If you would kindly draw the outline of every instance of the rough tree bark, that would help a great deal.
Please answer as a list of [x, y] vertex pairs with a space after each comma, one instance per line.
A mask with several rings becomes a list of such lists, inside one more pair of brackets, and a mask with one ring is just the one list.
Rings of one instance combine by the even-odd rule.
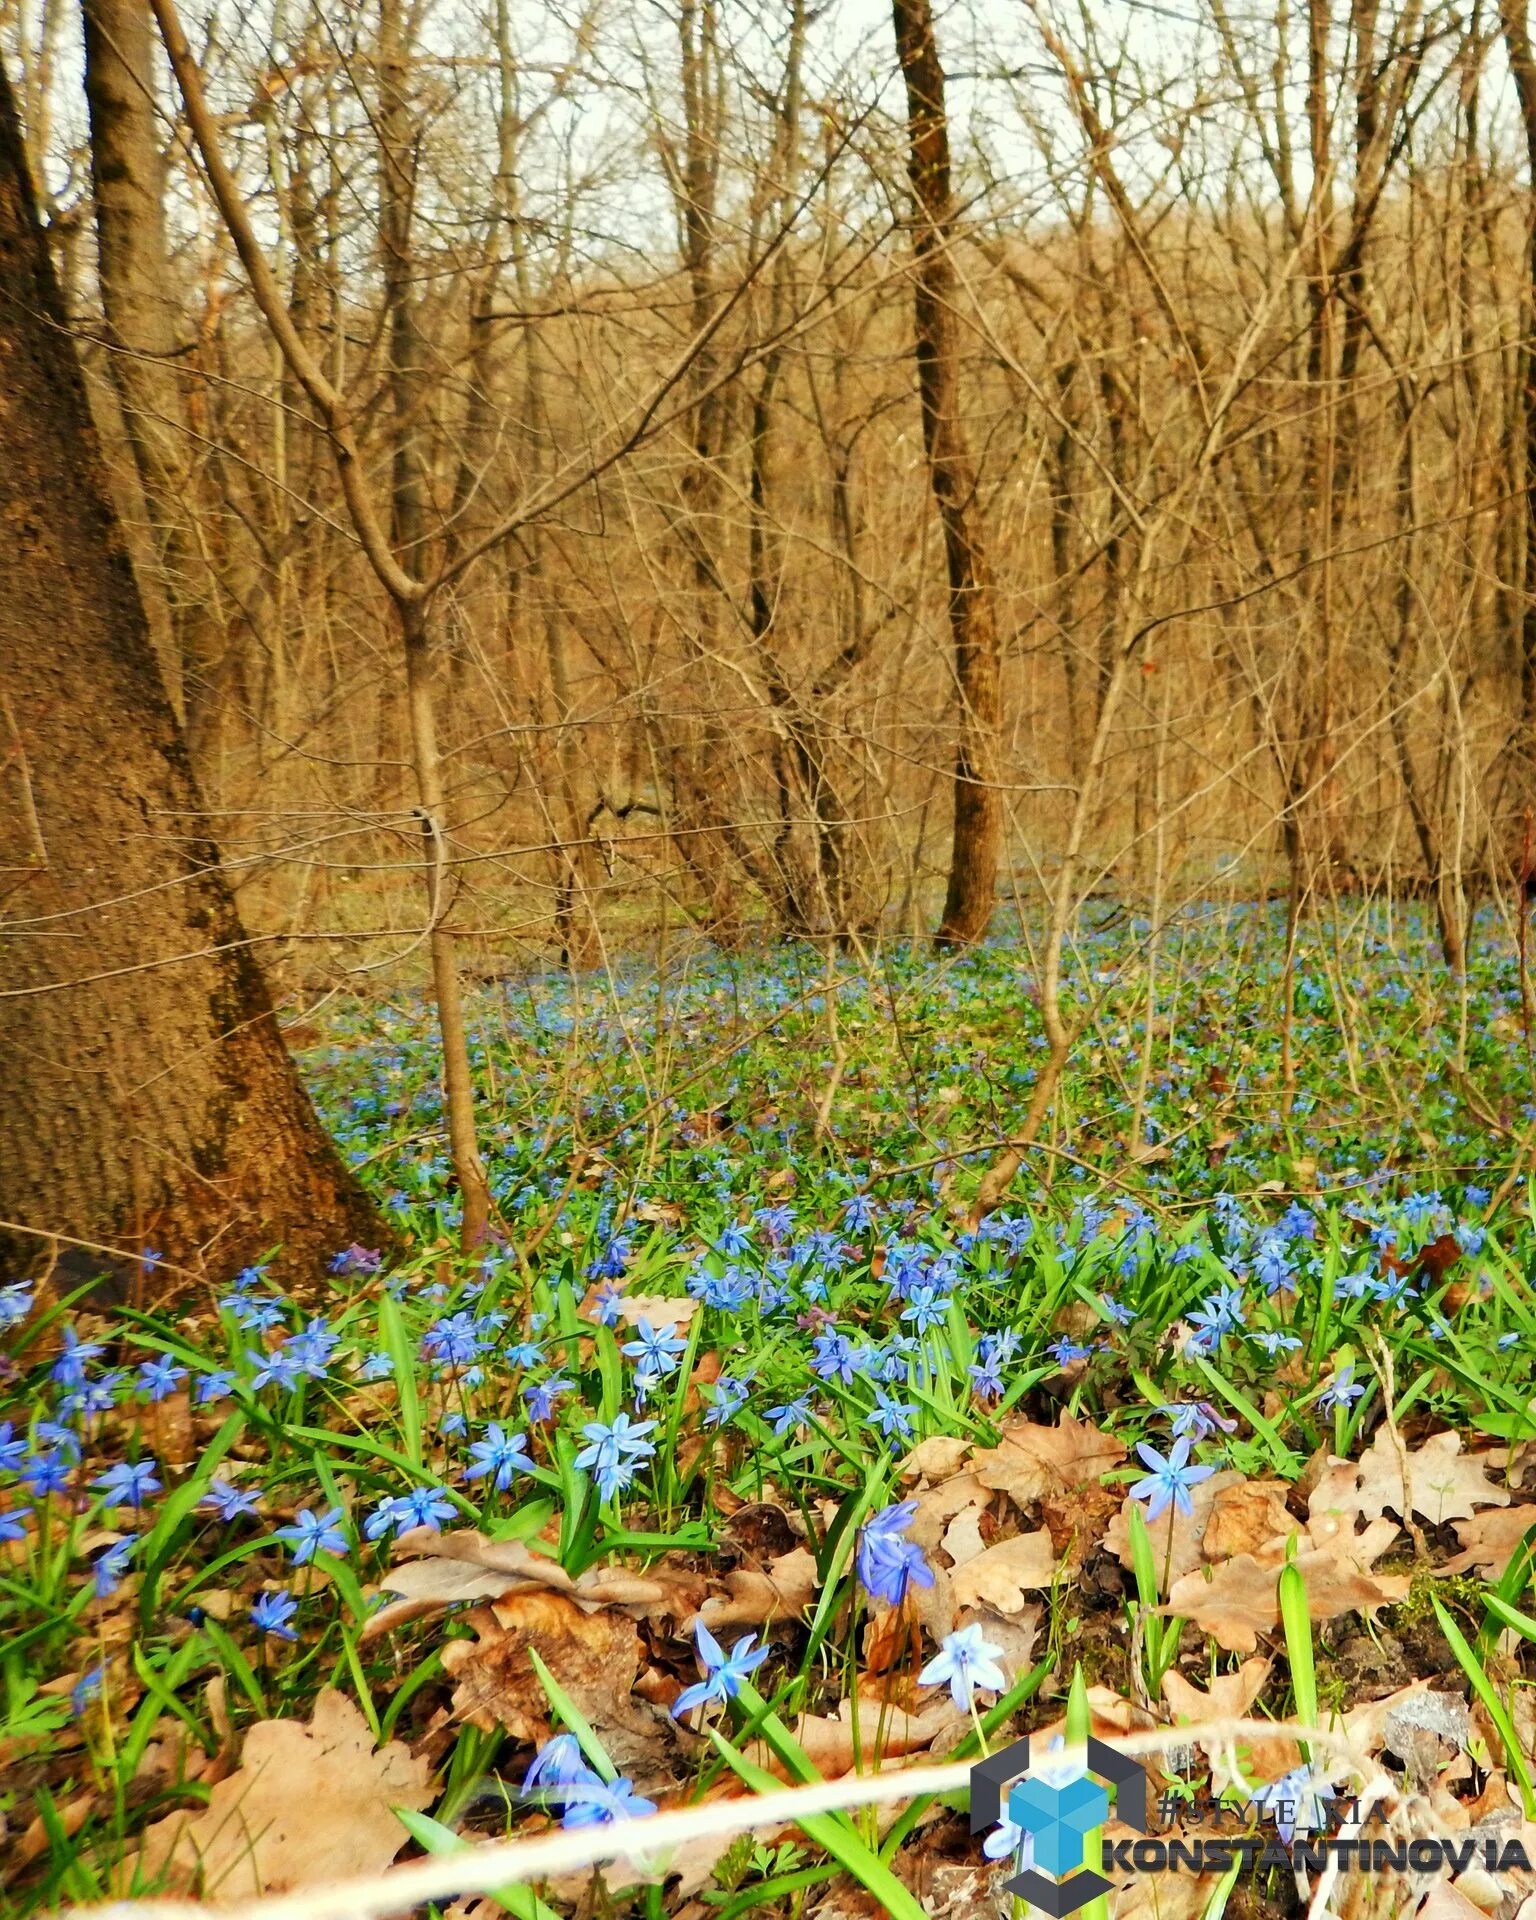
[[153, 87], [152, 24], [145, 0], [84, 0], [82, 12], [100, 293], [111, 351], [106, 359], [119, 401], [147, 518], [153, 581], [141, 581], [141, 595], [164, 592], [169, 633], [161, 661], [169, 696], [185, 720], [189, 750], [200, 774], [211, 765], [218, 711], [217, 683], [223, 646], [217, 625], [218, 587], [200, 549], [188, 511], [191, 442], [178, 369], [179, 307], [171, 273], [164, 209], [164, 173]]
[[[1521, 696], [1521, 726], [1519, 760], [1527, 792], [1535, 785], [1530, 769], [1536, 758], [1536, 356], [1529, 344], [1530, 317], [1536, 310], [1536, 213], [1528, 213], [1526, 318], [1520, 355], [1518, 441], [1523, 443], [1525, 495], [1525, 537], [1521, 602], [1519, 673]], [[1527, 152], [1528, 178], [1532, 193], [1536, 196], [1536, 66], [1527, 17], [1527, 0], [1500, 0], [1500, 18], [1511, 75], [1514, 79]]]
[[915, 347], [926, 453], [945, 544], [959, 711], [951, 861], [945, 905], [936, 940], [942, 946], [971, 943], [983, 936], [991, 918], [1003, 839], [1003, 805], [998, 783], [998, 731], [1001, 714], [1001, 659], [990, 576], [975, 497], [976, 472], [961, 418], [957, 278], [950, 251], [954, 220], [944, 74], [938, 53], [930, 0], [892, 0], [895, 35], [908, 101], [909, 175], [915, 201], [914, 268]]
[[0, 1262], [28, 1267], [54, 1234], [123, 1251], [125, 1274], [148, 1245], [180, 1267], [229, 1272], [281, 1241], [287, 1271], [314, 1274], [323, 1255], [356, 1239], [379, 1244], [384, 1229], [318, 1124], [284, 1049], [264, 983], [205, 833], [200, 800], [153, 652], [123, 539], [107, 501], [105, 474], [38, 218], [10, 89], [0, 72], [0, 522], [0, 944], [0, 1079], [7, 1097], [6, 1151], [0, 1157]]

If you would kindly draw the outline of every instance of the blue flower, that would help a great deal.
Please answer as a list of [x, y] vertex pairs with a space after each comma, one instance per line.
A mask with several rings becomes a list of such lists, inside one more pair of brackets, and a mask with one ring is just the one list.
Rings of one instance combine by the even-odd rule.
[[888, 1440], [895, 1439], [910, 1441], [913, 1436], [913, 1426], [918, 1410], [914, 1404], [900, 1401], [887, 1393], [883, 1387], [877, 1387], [874, 1407], [868, 1417], [870, 1425], [882, 1433]]
[[540, 1747], [524, 1778], [521, 1790], [524, 1796], [531, 1796], [546, 1783], [565, 1784], [592, 1777], [592, 1771], [586, 1762], [576, 1737], [569, 1733], [558, 1733]]
[[163, 1401], [188, 1377], [188, 1370], [173, 1363], [168, 1355], [143, 1362], [136, 1378], [136, 1390], [153, 1404]]
[[84, 1383], [86, 1364], [101, 1355], [105, 1348], [100, 1342], [80, 1342], [72, 1326], [66, 1325], [63, 1331], [63, 1347], [50, 1369], [50, 1378], [65, 1388], [77, 1388]]
[[149, 1495], [161, 1490], [161, 1482], [155, 1477], [153, 1460], [117, 1463], [91, 1482], [92, 1486], [100, 1491], [107, 1507], [129, 1506], [137, 1510]]
[[677, 1370], [679, 1356], [686, 1350], [686, 1343], [677, 1332], [674, 1324], [669, 1324], [659, 1331], [653, 1329], [648, 1319], [642, 1317], [637, 1326], [635, 1338], [622, 1346], [622, 1353], [639, 1361], [640, 1370], [657, 1378], [665, 1378]]
[[944, 1325], [948, 1314], [949, 1300], [937, 1286], [922, 1284], [914, 1287], [908, 1297], [908, 1302], [900, 1317], [902, 1321], [913, 1323], [920, 1335]]
[[471, 1313], [467, 1310], [460, 1310], [454, 1314], [440, 1319], [429, 1326], [422, 1339], [421, 1348], [425, 1356], [451, 1366], [463, 1366], [472, 1363], [484, 1350], [485, 1343]]
[[751, 1249], [751, 1235], [745, 1227], [735, 1224], [729, 1224], [721, 1230], [718, 1242], [719, 1250], [729, 1258], [740, 1257]]
[[211, 1479], [198, 1505], [200, 1510], [211, 1512], [221, 1521], [227, 1523], [239, 1517], [257, 1513], [257, 1496], [253, 1491], [240, 1488], [221, 1478], [216, 1477]]
[[299, 1510], [292, 1525], [277, 1529], [274, 1537], [292, 1545], [295, 1566], [312, 1562], [316, 1553], [322, 1551], [344, 1558], [348, 1554], [349, 1544], [340, 1524], [343, 1518], [343, 1509], [336, 1505], [318, 1516], [309, 1507]]
[[754, 1646], [755, 1636], [750, 1634], [738, 1639], [730, 1654], [726, 1654], [703, 1621], [698, 1620], [695, 1630], [696, 1647], [705, 1671], [705, 1679], [684, 1689], [672, 1705], [672, 1717], [678, 1717], [712, 1701], [723, 1701], [735, 1697], [743, 1680], [767, 1658], [768, 1648]]
[[0, 1331], [21, 1323], [33, 1309], [36, 1290], [20, 1282], [0, 1286]]
[[127, 1571], [138, 1536], [131, 1533], [107, 1548], [90, 1563], [95, 1597], [104, 1598], [116, 1591]]
[[270, 1354], [247, 1349], [246, 1357], [255, 1369], [252, 1381], [252, 1389], [258, 1391], [270, 1384], [274, 1384], [286, 1391], [294, 1390], [306, 1371], [302, 1354], [290, 1351], [291, 1343], [278, 1348]]
[[1140, 1443], [1136, 1449], [1144, 1464], [1152, 1470], [1148, 1476], [1133, 1484], [1129, 1490], [1132, 1497], [1147, 1502], [1147, 1518], [1156, 1519], [1172, 1502], [1178, 1512], [1188, 1516], [1194, 1513], [1191, 1488], [1210, 1477], [1215, 1470], [1211, 1466], [1189, 1464], [1190, 1440], [1180, 1437], [1173, 1444], [1166, 1458], [1148, 1443]]
[[250, 1608], [250, 1622], [260, 1634], [291, 1642], [297, 1640], [297, 1633], [290, 1624], [297, 1610], [297, 1601], [289, 1591], [281, 1589], [260, 1595]]
[[547, 1422], [552, 1418], [556, 1400], [561, 1396], [573, 1391], [573, 1383], [562, 1376], [555, 1375], [544, 1381], [530, 1384], [523, 1388], [522, 1395], [530, 1419], [537, 1423]]
[[377, 1540], [392, 1529], [397, 1538], [417, 1527], [439, 1530], [441, 1521], [453, 1517], [457, 1510], [445, 1487], [430, 1485], [410, 1488], [405, 1495], [386, 1497], [373, 1511], [364, 1524], [363, 1533], [368, 1540]]
[[765, 1410], [765, 1416], [771, 1424], [773, 1433], [781, 1437], [791, 1430], [807, 1423], [811, 1415], [809, 1399], [797, 1398]]
[[607, 1501], [631, 1485], [643, 1461], [654, 1456], [656, 1447], [646, 1438], [655, 1428], [655, 1421], [632, 1422], [627, 1413], [619, 1411], [611, 1425], [595, 1422], [584, 1424], [583, 1432], [589, 1444], [576, 1455], [574, 1463], [578, 1470], [591, 1469], [595, 1473], [602, 1498]]
[[823, 1380], [839, 1379], [845, 1385], [852, 1384], [857, 1372], [857, 1358], [851, 1341], [840, 1332], [829, 1330], [813, 1337], [812, 1371]]
[[68, 1487], [72, 1464], [58, 1448], [45, 1452], [32, 1452], [25, 1457], [21, 1471], [22, 1484], [36, 1497], [44, 1498], [54, 1493], [63, 1493]]
[[979, 1690], [1002, 1692], [1007, 1688], [1007, 1676], [996, 1660], [1003, 1649], [985, 1640], [982, 1626], [975, 1624], [951, 1632], [942, 1640], [939, 1654], [924, 1667], [919, 1675], [919, 1683], [926, 1686], [948, 1684], [956, 1709], [970, 1711], [973, 1693]]
[[622, 1776], [607, 1784], [594, 1772], [588, 1778], [550, 1787], [544, 1792], [547, 1800], [565, 1807], [561, 1824], [569, 1829], [610, 1823], [656, 1812], [655, 1803], [635, 1793], [632, 1780]]
[[860, 1193], [849, 1200], [843, 1212], [842, 1224], [846, 1232], [857, 1234], [868, 1232], [874, 1226], [874, 1211], [869, 1199]]
[[507, 1491], [515, 1474], [531, 1471], [535, 1465], [527, 1447], [526, 1436], [520, 1433], [508, 1433], [502, 1425], [493, 1422], [489, 1424], [484, 1437], [472, 1443], [470, 1450], [471, 1463], [465, 1470], [463, 1477], [469, 1482], [491, 1474], [496, 1491]]
[[723, 1374], [712, 1384], [713, 1403], [704, 1417], [704, 1425], [711, 1429], [729, 1423], [746, 1404], [750, 1393], [747, 1383]]
[[195, 1394], [196, 1405], [203, 1406], [232, 1396], [235, 1385], [235, 1376], [232, 1371], [221, 1369], [210, 1369], [199, 1378]]
[[1228, 1434], [1236, 1431], [1237, 1422], [1224, 1417], [1208, 1402], [1168, 1404], [1160, 1407], [1159, 1412], [1169, 1420], [1171, 1434], [1174, 1439], [1185, 1438], [1195, 1441], [1206, 1439], [1219, 1430]]
[[1363, 1386], [1353, 1382], [1353, 1365], [1346, 1365], [1317, 1397], [1316, 1405], [1319, 1410], [1346, 1410], [1356, 1401], [1361, 1398], [1365, 1390]]
[[13, 1421], [0, 1422], [0, 1472], [18, 1473], [30, 1449], [26, 1434], [15, 1434]]
[[26, 1537], [25, 1521], [32, 1511], [29, 1505], [0, 1510], [0, 1543], [22, 1540]]
[[934, 1576], [920, 1547], [903, 1536], [918, 1508], [915, 1499], [887, 1507], [870, 1518], [861, 1531], [857, 1555], [858, 1578], [872, 1595], [894, 1606], [901, 1604], [912, 1584], [925, 1588], [934, 1585]]
[[1299, 1350], [1303, 1344], [1300, 1338], [1287, 1332], [1270, 1330], [1254, 1332], [1249, 1337], [1271, 1357], [1281, 1353]]

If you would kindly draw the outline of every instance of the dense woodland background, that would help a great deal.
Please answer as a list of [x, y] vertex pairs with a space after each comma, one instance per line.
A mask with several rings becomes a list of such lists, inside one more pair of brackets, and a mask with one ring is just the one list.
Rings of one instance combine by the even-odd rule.
[[[926, 237], [892, 22], [849, 6], [372, 4], [346, 9], [280, 4], [186, 14], [222, 151], [297, 336], [345, 404], [368, 486], [404, 570], [444, 581], [427, 609], [457, 919], [538, 945], [654, 925], [664, 902], [711, 929], [930, 928], [948, 864], [953, 758], [969, 710], [1003, 815], [1002, 897], [1057, 870], [1085, 789], [1084, 878], [1145, 888], [1415, 886], [1438, 895], [1453, 955], [1468, 894], [1521, 861], [1536, 661], [1528, 492], [1535, 84], [1522, 6], [1313, 5], [1260, 13], [955, 5], [937, 18], [953, 176], [942, 226], [944, 351], [954, 357], [958, 487], [999, 685], [995, 720], [958, 686], [943, 528], [929, 483], [915, 369], [913, 291]], [[49, 237], [164, 674], [246, 915], [262, 931], [409, 929], [420, 921], [405, 664], [388, 591], [360, 551], [315, 406], [276, 346], [208, 192], [146, 0], [88, 0], [82, 22], [62, 0], [7, 6], [2, 30]]]
[[[1153, 947], [1173, 911], [1197, 899], [1284, 896], [1291, 941], [1308, 911], [1346, 898], [1422, 896], [1454, 979], [1481, 901], [1495, 937], [1521, 946], [1521, 902], [1536, 866], [1536, 69], [1524, 8], [679, 3], [197, 8], [169, 0], [13, 0], [0, 10], [18, 146], [13, 153], [6, 326], [41, 372], [5, 512], [19, 535], [1, 583], [7, 947], [21, 982], [0, 999], [0, 1042], [44, 1085], [31, 1194], [79, 1123], [60, 1087], [109, 1081], [99, 1161], [150, 1079], [75, 1055], [90, 1024], [208, 1031], [186, 1054], [207, 1064], [233, 1032], [258, 1031], [267, 999], [431, 981], [459, 1183], [478, 1174], [463, 981], [558, 959], [580, 968], [697, 932], [725, 945], [788, 932], [852, 943], [935, 932], [942, 948], [980, 938], [1001, 902], [1040, 928], [1027, 992], [1038, 1001], [1052, 1064], [1022, 1125], [1031, 1138], [1067, 1057], [1074, 1017], [1060, 997], [1081, 904], [1108, 893], [1146, 913]], [[205, 972], [187, 1028], [156, 998], [159, 974]]]

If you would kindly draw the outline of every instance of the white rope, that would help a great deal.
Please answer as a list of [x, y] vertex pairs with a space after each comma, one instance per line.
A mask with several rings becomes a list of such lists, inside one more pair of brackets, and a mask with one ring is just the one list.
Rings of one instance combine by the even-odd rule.
[[[664, 1872], [666, 1855], [689, 1842], [794, 1823], [816, 1814], [951, 1793], [968, 1786], [975, 1760], [917, 1768], [896, 1768], [768, 1793], [727, 1798], [616, 1823], [464, 1847], [461, 1851], [414, 1861], [386, 1872], [279, 1896], [219, 1905], [219, 1920], [376, 1920], [458, 1895], [489, 1892], [503, 1885], [535, 1883], [614, 1862], [632, 1864], [644, 1872]], [[1396, 1794], [1399, 1786], [1342, 1733], [1261, 1719], [1228, 1718], [1113, 1736], [1115, 1751], [1130, 1757], [1155, 1754], [1173, 1745], [1212, 1744], [1285, 1734], [1335, 1756], [1335, 1772], [1350, 1771], [1373, 1799]], [[153, 1898], [88, 1909], [92, 1920], [209, 1920], [207, 1903]], [[1063, 1748], [1052, 1760], [1069, 1763], [1086, 1755], [1083, 1746]]]

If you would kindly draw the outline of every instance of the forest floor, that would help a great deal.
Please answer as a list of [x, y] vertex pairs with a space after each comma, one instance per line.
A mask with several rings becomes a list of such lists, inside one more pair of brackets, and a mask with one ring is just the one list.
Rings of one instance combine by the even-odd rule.
[[[1273, 911], [1190, 912], [1149, 951], [1145, 925], [1114, 911], [1077, 948], [1069, 997], [1086, 1025], [1048, 1132], [1003, 1211], [964, 1231], [965, 1198], [1023, 1110], [1045, 1050], [1022, 935], [956, 959], [889, 950], [866, 962], [789, 947], [591, 977], [540, 976], [483, 987], [473, 1003], [485, 1150], [506, 1231], [482, 1256], [459, 1256], [429, 1022], [419, 1002], [375, 1000], [337, 1011], [303, 1064], [337, 1140], [378, 1194], [400, 1250], [339, 1249], [330, 1271], [282, 1291], [258, 1265], [159, 1316], [0, 1291], [0, 1367], [0, 1904], [18, 1913], [163, 1890], [225, 1898], [310, 1885], [494, 1837], [583, 1828], [780, 1785], [977, 1756], [1015, 1735], [1150, 1743], [1154, 1835], [1336, 1833], [1368, 1780], [1376, 1832], [1476, 1838], [1458, 1880], [1381, 1868], [1355, 1911], [1536, 1914], [1536, 1793], [1536, 1387], [1533, 1058], [1516, 955], [1486, 926], [1465, 984], [1443, 969], [1415, 912], [1306, 927], [1289, 982]], [[457, 1902], [457, 1914], [822, 1915], [999, 1913], [1024, 1837], [1005, 1824], [973, 1842], [960, 1793], [691, 1842], [661, 1862], [582, 1871]], [[1221, 1872], [1116, 1872], [1115, 1915], [1282, 1914], [1341, 1892], [1271, 1853]]]

